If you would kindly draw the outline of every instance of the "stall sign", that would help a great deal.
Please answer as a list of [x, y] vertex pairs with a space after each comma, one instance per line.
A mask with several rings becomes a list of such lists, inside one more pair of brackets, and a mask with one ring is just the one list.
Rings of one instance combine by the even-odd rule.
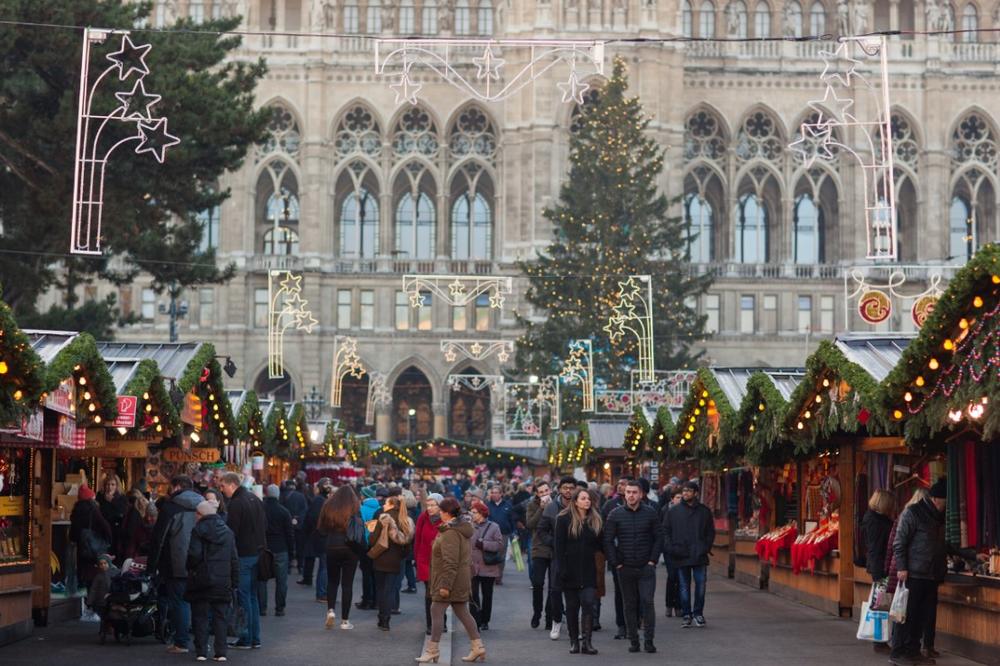
[[193, 448], [187, 451], [177, 448], [168, 448], [163, 450], [162, 455], [162, 459], [167, 462], [176, 463], [213, 463], [220, 461], [220, 453], [218, 449], [214, 448]]
[[425, 457], [439, 458], [454, 457], [458, 457], [460, 453], [457, 447], [446, 445], [427, 445], [422, 452]]
[[6, 496], [0, 498], [0, 517], [16, 517], [25, 515], [25, 502], [23, 496]]
[[90, 428], [85, 430], [85, 449], [89, 450], [103, 448], [106, 443], [106, 432], [104, 428]]
[[75, 450], [81, 450], [86, 448], [86, 429], [77, 428], [75, 419], [65, 415], [59, 415], [58, 424], [56, 430], [56, 443], [57, 447]]
[[88, 456], [105, 459], [115, 459], [119, 458], [132, 459], [142, 459], [148, 457], [148, 442], [140, 440], [117, 440], [115, 441], [108, 441], [101, 447], [92, 449], [88, 448], [86, 452]]
[[61, 381], [58, 387], [48, 393], [45, 402], [45, 407], [61, 414], [72, 416], [75, 414], [76, 404], [76, 395], [74, 378], [70, 377]]
[[197, 431], [203, 428], [202, 417], [202, 402], [199, 396], [192, 391], [186, 394], [184, 398], [183, 406], [180, 417], [182, 422], [193, 426]]
[[117, 428], [133, 428], [135, 425], [138, 401], [137, 396], [117, 396], [117, 416], [111, 427]]
[[11, 428], [0, 428], [0, 432], [5, 433], [12, 433], [22, 439], [36, 441], [40, 442], [44, 440], [44, 412], [40, 409], [36, 409], [29, 415], [23, 417], [19, 427]]

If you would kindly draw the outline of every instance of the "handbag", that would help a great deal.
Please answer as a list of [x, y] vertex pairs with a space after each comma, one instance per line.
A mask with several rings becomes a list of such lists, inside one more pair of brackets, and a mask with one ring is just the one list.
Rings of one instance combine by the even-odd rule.
[[264, 582], [276, 578], [277, 574], [277, 568], [273, 552], [266, 548], [261, 548], [259, 552], [258, 563], [258, 573], [257, 577], [258, 581]]
[[908, 597], [909, 593], [904, 581], [900, 581], [891, 603], [889, 611], [889, 616], [892, 621], [898, 624], [905, 624], [907, 617], [907, 611]]
[[[485, 565], [498, 565], [503, 563], [506, 558], [506, 538], [503, 538], [501, 548], [497, 551], [490, 551], [482, 550], [483, 556], [483, 561]], [[490, 531], [488, 526], [484, 533]]]
[[870, 606], [872, 610], [881, 611], [889, 611], [892, 604], [893, 594], [888, 592], [886, 580], [873, 583], [871, 594], [869, 598]]
[[376, 529], [379, 535], [374, 544], [370, 548], [367, 553], [368, 557], [373, 560], [378, 558], [388, 550], [388, 530], [380, 522]]
[[228, 636], [238, 638], [246, 631], [247, 623], [246, 613], [242, 605], [239, 603], [238, 592], [234, 591], [232, 595], [232, 600], [227, 619], [227, 632]]
[[856, 637], [859, 640], [863, 640], [875, 642], [888, 642], [890, 633], [889, 628], [889, 613], [884, 611], [874, 610], [870, 608], [869, 603], [866, 601], [862, 603], [859, 625]]

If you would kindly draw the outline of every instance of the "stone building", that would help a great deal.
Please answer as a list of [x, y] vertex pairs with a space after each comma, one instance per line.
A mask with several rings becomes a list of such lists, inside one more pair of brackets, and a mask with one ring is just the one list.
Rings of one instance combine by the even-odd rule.
[[[335, 335], [355, 336], [363, 363], [383, 375], [392, 400], [377, 406], [378, 439], [441, 436], [477, 441], [489, 438], [490, 402], [486, 392], [450, 391], [446, 377], [456, 372], [496, 374], [498, 360], [448, 362], [439, 349], [442, 339], [514, 338], [513, 310], [526, 307], [516, 293], [499, 312], [483, 298], [459, 309], [433, 298], [413, 309], [401, 288], [402, 274], [515, 275], [514, 262], [547, 245], [552, 231], [540, 211], [555, 200], [566, 166], [575, 106], [560, 101], [569, 65], [559, 64], [504, 102], [479, 103], [426, 67], [412, 67], [419, 104], [396, 103], [390, 80], [375, 75], [372, 41], [358, 35], [476, 37], [608, 40], [606, 63], [617, 53], [628, 59], [632, 91], [640, 96], [656, 139], [668, 150], [661, 186], [699, 234], [691, 245], [691, 271], [712, 271], [717, 280], [694, 306], [707, 316], [706, 358], [723, 365], [798, 365], [817, 340], [859, 323], [845, 303], [845, 272], [865, 261], [864, 203], [860, 168], [844, 155], [806, 168], [788, 147], [814, 110], [807, 102], [823, 97], [821, 41], [708, 41], [614, 44], [614, 39], [637, 37], [771, 37], [999, 26], [998, 3], [927, 0], [770, 0], [312, 0], [178, 0], [156, 3], [153, 22], [241, 13], [246, 30], [283, 33], [247, 36], [237, 58], [266, 58], [270, 70], [259, 87], [259, 104], [276, 109], [271, 138], [220, 184], [233, 190], [221, 210], [205, 211], [207, 241], [240, 270], [232, 283], [190, 291], [180, 337], [210, 340], [238, 362], [237, 383], [297, 399], [314, 387], [328, 396]], [[978, 244], [997, 240], [997, 123], [997, 45], [989, 33], [948, 36], [901, 35], [888, 40], [900, 264], [918, 284], [930, 266], [962, 263]], [[320, 324], [311, 335], [290, 331], [285, 338], [286, 381], [266, 379], [267, 276], [272, 268], [303, 272], [303, 292]], [[121, 339], [167, 338], [158, 296], [138, 282], [121, 294], [122, 303], [142, 316], [142, 323], [120, 333]], [[367, 379], [345, 383], [343, 418], [350, 429], [363, 430]], [[449, 57], [458, 72], [476, 82], [473, 61], [483, 50], [456, 46]], [[528, 47], [504, 48], [505, 72], [515, 72], [531, 53]], [[905, 313], [889, 320], [896, 329], [911, 326]], [[861, 139], [853, 131], [841, 139], [856, 148]], [[590, 76], [588, 95], [599, 90], [600, 77]]]

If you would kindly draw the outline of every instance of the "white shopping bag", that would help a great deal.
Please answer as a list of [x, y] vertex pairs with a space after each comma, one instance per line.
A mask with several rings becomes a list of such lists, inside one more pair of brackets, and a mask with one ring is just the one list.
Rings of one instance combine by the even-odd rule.
[[857, 632], [857, 639], [875, 642], [888, 642], [890, 633], [890, 628], [889, 613], [885, 611], [871, 610], [868, 601], [862, 602], [860, 620]]
[[889, 617], [895, 622], [899, 624], [905, 624], [908, 600], [908, 590], [904, 582], [901, 581], [897, 587], [896, 591], [893, 597], [889, 612]]

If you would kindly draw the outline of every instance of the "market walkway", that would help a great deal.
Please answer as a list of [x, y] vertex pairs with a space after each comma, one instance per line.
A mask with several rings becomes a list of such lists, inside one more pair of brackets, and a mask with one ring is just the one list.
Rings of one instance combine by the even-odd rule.
[[[542, 629], [531, 630], [527, 574], [508, 571], [503, 586], [497, 589], [491, 630], [484, 635], [491, 663], [509, 664], [528, 663], [577, 666], [587, 663], [669, 664], [711, 665], [770, 666], [777, 663], [818, 665], [885, 666], [886, 657], [874, 654], [870, 646], [854, 639], [855, 622], [841, 620], [781, 598], [719, 578], [710, 579], [706, 615], [709, 625], [703, 629], [680, 629], [679, 620], [663, 618], [661, 571], [657, 599], [657, 655], [628, 654], [626, 641], [614, 641], [608, 628], [595, 634], [598, 657], [568, 655], [568, 641], [551, 641]], [[323, 630], [324, 607], [312, 600], [312, 591], [293, 584], [286, 617], [263, 617], [263, 648], [252, 652], [231, 651], [230, 663], [255, 666], [349, 664], [353, 666], [411, 665], [423, 642], [422, 595], [402, 595], [402, 615], [393, 617], [391, 634], [377, 631], [374, 613], [355, 611], [351, 618], [357, 628], [352, 631]], [[0, 649], [0, 662], [5, 666], [35, 666], [39, 664], [139, 663], [151, 666], [194, 663], [194, 655], [176, 656], [166, 654], [163, 646], [151, 639], [137, 639], [133, 646], [96, 644], [96, 625], [72, 622], [37, 631], [31, 639]], [[451, 664], [461, 664], [460, 657], [468, 651], [468, 641], [462, 633], [452, 634]], [[943, 666], [965, 666], [973, 663], [948, 653], [937, 662]], [[613, 625], [613, 609], [607, 603], [601, 613], [606, 627]]]

